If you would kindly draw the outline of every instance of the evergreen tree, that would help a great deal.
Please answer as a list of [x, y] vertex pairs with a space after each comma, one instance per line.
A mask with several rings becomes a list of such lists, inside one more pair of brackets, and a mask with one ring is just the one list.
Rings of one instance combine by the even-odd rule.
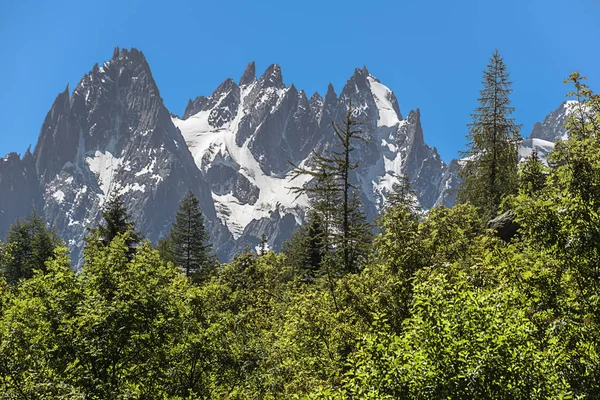
[[176, 215], [170, 234], [170, 239], [172, 244], [173, 256], [176, 262], [183, 270], [186, 276], [196, 279], [200, 279], [201, 275], [207, 274], [210, 267], [214, 264], [214, 260], [210, 253], [212, 246], [209, 242], [209, 235], [204, 226], [204, 218], [200, 209], [199, 200], [190, 190], [181, 202], [179, 210]]
[[295, 274], [300, 275], [303, 280], [308, 281], [312, 281], [321, 274], [323, 265], [324, 258], [327, 253], [326, 237], [321, 215], [313, 210], [309, 210], [306, 223], [298, 228], [284, 245], [282, 251], [286, 256], [288, 264], [292, 267]]
[[104, 206], [102, 213], [103, 222], [97, 228], [100, 241], [105, 246], [109, 245], [116, 236], [127, 232], [131, 233], [128, 239], [128, 244], [130, 251], [130, 256], [133, 252], [133, 250], [142, 239], [142, 235], [134, 230], [134, 223], [131, 218], [122, 198], [120, 194], [112, 193], [109, 199]]
[[7, 282], [13, 284], [21, 279], [32, 277], [35, 270], [45, 271], [45, 262], [53, 256], [54, 249], [62, 244], [62, 242], [53, 229], [49, 229], [43, 218], [34, 213], [32, 216], [28, 217], [23, 221], [18, 220], [11, 227], [6, 237], [6, 242], [3, 246], [2, 254], [0, 260], [2, 264], [2, 269]]
[[176, 265], [176, 262], [173, 251], [173, 244], [170, 236], [168, 236], [163, 238], [159, 239], [156, 248], [162, 260], [166, 262], [170, 262]]
[[268, 242], [267, 237], [265, 233], [264, 232], [261, 236], [258, 248], [258, 255], [260, 256], [265, 255], [268, 251]]
[[341, 258], [343, 267], [346, 272], [356, 272], [359, 268], [357, 262], [360, 258], [353, 254], [353, 247], [357, 240], [364, 240], [368, 235], [368, 230], [364, 224], [353, 226], [353, 222], [363, 219], [359, 215], [363, 214], [360, 201], [353, 197], [353, 193], [356, 188], [351, 182], [350, 172], [358, 167], [358, 162], [352, 162], [353, 145], [356, 140], [366, 141], [363, 132], [357, 127], [361, 124], [353, 117], [353, 109], [351, 103], [348, 108], [346, 116], [342, 125], [332, 122], [333, 131], [338, 142], [334, 149], [323, 154], [313, 151], [314, 168], [310, 169], [294, 165], [292, 179], [305, 174], [314, 178], [314, 183], [300, 187], [293, 187], [292, 190], [299, 195], [306, 193], [312, 200], [314, 210], [319, 213], [324, 224], [328, 246], [335, 249], [335, 254]]
[[532, 154], [525, 159], [520, 166], [519, 177], [519, 185], [521, 190], [529, 196], [533, 196], [541, 191], [544, 187], [546, 183], [546, 174], [544, 165], [539, 157], [536, 149], [533, 149]]
[[469, 143], [469, 149], [461, 154], [465, 159], [465, 164], [458, 174], [463, 179], [458, 194], [458, 201], [462, 203], [469, 202], [478, 207], [485, 218], [493, 218], [497, 213], [502, 199], [505, 195], [517, 193], [518, 185], [517, 173], [518, 165], [518, 148], [521, 137], [519, 133], [520, 127], [516, 125], [511, 115], [515, 109], [510, 106], [511, 85], [505, 63], [496, 50], [483, 74], [483, 88], [480, 92], [479, 106], [472, 115], [472, 122], [469, 126], [470, 130], [467, 136]]
[[399, 182], [393, 185], [393, 192], [387, 197], [384, 210], [388, 210], [400, 206], [406, 207], [411, 215], [416, 215], [421, 210], [415, 193], [410, 186], [410, 182], [409, 177], [405, 174], [399, 176]]

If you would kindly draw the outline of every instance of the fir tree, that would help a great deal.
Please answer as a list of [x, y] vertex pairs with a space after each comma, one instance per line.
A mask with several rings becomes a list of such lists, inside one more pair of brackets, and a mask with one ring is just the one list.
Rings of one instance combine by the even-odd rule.
[[292, 179], [302, 175], [308, 175], [314, 178], [314, 183], [301, 187], [293, 187], [292, 190], [298, 195], [305, 193], [312, 198], [313, 209], [320, 214], [325, 227], [327, 243], [341, 259], [345, 272], [356, 272], [359, 268], [357, 262], [360, 258], [353, 255], [353, 247], [357, 240], [365, 240], [368, 232], [362, 223], [358, 226], [354, 226], [352, 222], [362, 219], [357, 216], [362, 213], [360, 201], [353, 197], [353, 193], [356, 188], [351, 182], [350, 172], [358, 167], [358, 163], [351, 160], [355, 141], [366, 141], [364, 134], [358, 127], [360, 123], [353, 117], [353, 109], [350, 103], [343, 124], [332, 123], [333, 130], [338, 142], [334, 149], [323, 154], [313, 151], [314, 168], [310, 169], [294, 165]]
[[96, 246], [91, 243], [97, 241], [102, 246], [107, 247], [117, 236], [128, 233], [126, 241], [128, 248], [127, 257], [132, 259], [138, 246], [143, 238], [143, 235], [135, 230], [135, 224], [132, 219], [122, 198], [118, 193], [112, 192], [104, 205], [101, 214], [102, 220], [96, 228], [89, 229], [91, 234], [86, 239], [86, 248]]
[[416, 194], [410, 185], [409, 177], [405, 174], [398, 176], [399, 182], [394, 184], [392, 188], [394, 190], [388, 195], [384, 209], [387, 210], [400, 206], [406, 207], [406, 208], [411, 215], [417, 215], [421, 209], [417, 200]]
[[45, 262], [51, 258], [56, 247], [60, 246], [62, 242], [59, 238], [54, 230], [48, 228], [43, 218], [35, 214], [22, 221], [18, 220], [11, 227], [6, 237], [6, 242], [3, 246], [2, 257], [2, 269], [7, 282], [13, 284], [24, 278], [31, 278], [35, 270], [45, 271]]
[[546, 183], [546, 174], [544, 165], [539, 157], [536, 149], [533, 149], [532, 154], [526, 158], [520, 165], [519, 178], [519, 182], [520, 190], [530, 196], [533, 196], [544, 188]]
[[170, 239], [173, 252], [173, 256], [177, 265], [181, 267], [186, 275], [195, 279], [200, 279], [202, 275], [208, 273], [210, 268], [215, 263], [210, 253], [212, 246], [209, 242], [209, 235], [204, 226], [204, 218], [200, 209], [199, 200], [190, 190], [180, 204], [180, 208], [176, 215], [170, 234]]
[[324, 258], [327, 253], [326, 236], [322, 220], [320, 214], [313, 210], [309, 210], [306, 223], [298, 228], [284, 245], [282, 251], [286, 256], [287, 261], [293, 269], [296, 275], [300, 275], [303, 281], [312, 281], [321, 275]]
[[268, 242], [267, 237], [265, 233], [264, 232], [261, 236], [258, 248], [258, 255], [260, 256], [265, 255], [268, 251]]
[[97, 229], [101, 243], [106, 246], [118, 235], [127, 232], [131, 232], [130, 238], [128, 244], [131, 251], [141, 240], [143, 236], [134, 230], [134, 223], [131, 218], [122, 198], [119, 194], [113, 193], [104, 206], [102, 213], [103, 223], [99, 224]]
[[470, 130], [467, 136], [469, 143], [469, 149], [461, 154], [465, 159], [465, 164], [458, 174], [463, 179], [458, 194], [458, 201], [462, 203], [469, 202], [479, 208], [485, 218], [492, 218], [497, 214], [502, 198], [506, 195], [515, 193], [518, 188], [517, 172], [518, 168], [518, 147], [521, 138], [519, 132], [520, 127], [516, 125], [511, 115], [515, 109], [510, 106], [511, 85], [505, 63], [496, 50], [483, 74], [483, 88], [480, 92], [479, 106], [472, 115], [472, 122], [469, 126]]

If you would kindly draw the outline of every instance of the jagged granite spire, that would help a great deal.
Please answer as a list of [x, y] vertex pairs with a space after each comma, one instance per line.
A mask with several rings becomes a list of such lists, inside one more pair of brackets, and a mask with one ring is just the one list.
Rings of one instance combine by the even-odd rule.
[[264, 74], [261, 76], [260, 81], [263, 87], [272, 87], [280, 89], [284, 88], [285, 86], [283, 82], [282, 72], [280, 66], [276, 64], [271, 64], [266, 70]]
[[250, 84], [256, 80], [256, 69], [255, 62], [253, 61], [248, 64], [239, 82], [239, 86], [249, 85]]
[[207, 98], [204, 96], [199, 96], [194, 99], [195, 100], [190, 99], [185, 109], [182, 120], [185, 120], [191, 116], [194, 115], [200, 111], [201, 111], [202, 107], [204, 104]]

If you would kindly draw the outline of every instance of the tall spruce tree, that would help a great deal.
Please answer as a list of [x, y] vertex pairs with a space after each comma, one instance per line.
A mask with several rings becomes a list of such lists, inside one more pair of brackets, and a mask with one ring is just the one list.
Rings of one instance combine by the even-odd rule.
[[485, 218], [493, 218], [497, 213], [502, 199], [506, 195], [515, 193], [518, 189], [518, 148], [521, 138], [519, 132], [520, 128], [511, 116], [514, 110], [510, 105], [511, 84], [504, 60], [496, 49], [483, 75], [483, 87], [480, 92], [479, 105], [473, 114], [467, 137], [469, 142], [469, 149], [461, 154], [465, 160], [465, 164], [458, 174], [463, 180], [458, 192], [458, 201], [462, 203], [469, 202], [479, 208]]
[[314, 168], [306, 168], [293, 164], [292, 179], [304, 175], [313, 177], [313, 183], [305, 186], [291, 188], [297, 195], [306, 194], [311, 198], [314, 211], [320, 214], [326, 234], [327, 244], [341, 260], [345, 272], [357, 272], [360, 267], [359, 262], [361, 258], [356, 251], [358, 242], [367, 243], [371, 240], [370, 231], [370, 226], [364, 223], [365, 219], [360, 200], [354, 193], [356, 188], [351, 182], [351, 171], [358, 167], [358, 163], [352, 161], [352, 153], [354, 149], [354, 144], [357, 140], [366, 142], [363, 131], [358, 128], [361, 123], [353, 117], [354, 109], [350, 103], [343, 124], [332, 122], [333, 131], [338, 142], [330, 150], [323, 154], [313, 151]]
[[307, 217], [307, 223], [301, 226], [295, 231], [290, 239], [284, 243], [282, 251], [286, 256], [288, 262], [292, 267], [296, 275], [300, 276], [303, 281], [309, 282], [321, 275], [324, 259], [327, 253], [326, 236], [321, 215], [313, 210], [309, 210]]
[[2, 256], [0, 260], [3, 273], [8, 283], [13, 284], [24, 278], [31, 278], [35, 270], [45, 271], [45, 262], [53, 256], [54, 249], [62, 244], [62, 242], [54, 230], [49, 228], [43, 218], [34, 213], [33, 215], [26, 218], [22, 221], [18, 220], [11, 227], [6, 237], [6, 243], [3, 244]]
[[519, 182], [520, 190], [530, 196], [533, 197], [541, 191], [546, 186], [546, 169], [540, 158], [536, 149], [533, 149], [532, 154], [525, 158], [525, 160], [521, 163], [519, 171]]
[[127, 244], [129, 248], [129, 255], [132, 255], [136, 246], [142, 239], [142, 235], [135, 231], [135, 225], [120, 194], [113, 192], [104, 206], [102, 212], [102, 217], [103, 221], [98, 225], [97, 230], [99, 239], [104, 246], [109, 245], [117, 235], [127, 232], [131, 232]]
[[186, 275], [194, 280], [200, 280], [210, 269], [215, 263], [214, 258], [211, 254], [212, 244], [209, 243], [209, 235], [204, 226], [204, 218], [200, 208], [199, 200], [190, 190], [180, 204], [180, 208], [176, 215], [170, 234], [170, 238], [173, 256], [177, 265], [181, 267]]

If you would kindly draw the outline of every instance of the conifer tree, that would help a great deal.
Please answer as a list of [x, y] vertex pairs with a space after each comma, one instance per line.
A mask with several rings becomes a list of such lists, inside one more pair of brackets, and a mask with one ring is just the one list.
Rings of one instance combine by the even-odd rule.
[[173, 245], [170, 236], [160, 238], [156, 246], [156, 249], [159, 253], [162, 260], [166, 262], [170, 262], [176, 265], [176, 261], [174, 257], [173, 250]]
[[291, 188], [298, 195], [305, 193], [313, 199], [313, 209], [319, 213], [324, 224], [328, 245], [335, 249], [335, 253], [340, 257], [345, 272], [356, 272], [359, 268], [358, 262], [360, 258], [354, 254], [355, 243], [368, 237], [370, 228], [361, 222], [358, 226], [352, 224], [357, 221], [364, 220], [364, 216], [359, 199], [353, 195], [356, 188], [351, 182], [350, 172], [358, 167], [358, 163], [351, 160], [355, 141], [366, 141], [364, 134], [358, 127], [360, 123], [353, 116], [354, 109], [350, 103], [343, 124], [332, 122], [333, 130], [338, 143], [330, 150], [323, 154], [313, 151], [314, 168], [310, 169], [292, 164], [294, 168], [292, 175], [292, 179], [302, 175], [308, 175], [314, 178], [315, 182], [311, 185]]
[[511, 84], [505, 63], [496, 49], [483, 75], [483, 87], [480, 92], [479, 105], [473, 114], [467, 137], [469, 142], [469, 149], [462, 153], [465, 164], [458, 174], [463, 180], [458, 192], [458, 201], [462, 203], [469, 202], [479, 208], [485, 218], [492, 218], [497, 214], [502, 198], [506, 195], [515, 193], [518, 188], [517, 172], [518, 168], [518, 148], [521, 137], [519, 133], [520, 128], [511, 116], [514, 110], [510, 105]]
[[170, 239], [174, 258], [176, 262], [183, 270], [186, 276], [196, 279], [200, 279], [201, 275], [205, 274], [214, 263], [213, 257], [210, 254], [212, 246], [209, 242], [209, 235], [204, 226], [204, 218], [200, 208], [199, 201], [193, 192], [189, 191], [180, 204], [180, 208], [176, 215], [170, 234]]
[[313, 210], [309, 210], [306, 223], [298, 228], [284, 245], [282, 250], [286, 257], [287, 261], [292, 267], [296, 274], [300, 275], [304, 281], [311, 281], [320, 276], [322, 272], [323, 262], [328, 250], [327, 247], [326, 236], [322, 220], [320, 214]]
[[520, 165], [519, 178], [519, 182], [520, 190], [530, 196], [533, 196], [541, 191], [544, 187], [546, 183], [546, 174], [544, 165], [540, 159], [537, 150], [533, 149], [532, 154], [526, 158]]
[[54, 249], [62, 244], [62, 242], [53, 229], [49, 229], [43, 218], [34, 213], [32, 216], [28, 217], [23, 221], [18, 220], [11, 227], [6, 237], [6, 242], [3, 246], [1, 262], [4, 275], [8, 283], [14, 284], [21, 279], [32, 277], [35, 270], [45, 271], [45, 262], [53, 256]]
[[386, 199], [385, 210], [400, 206], [406, 207], [411, 215], [417, 215], [421, 209], [417, 200], [416, 194], [410, 185], [409, 177], [405, 174], [399, 176], [399, 182], [394, 184], [392, 188], [393, 190]]
[[117, 235], [127, 232], [131, 232], [128, 241], [129, 255], [132, 255], [136, 246], [142, 239], [142, 235], [134, 230], [135, 226], [121, 196], [116, 193], [112, 193], [103, 208], [102, 213], [103, 222], [100, 223], [96, 229], [101, 243], [107, 247]]

